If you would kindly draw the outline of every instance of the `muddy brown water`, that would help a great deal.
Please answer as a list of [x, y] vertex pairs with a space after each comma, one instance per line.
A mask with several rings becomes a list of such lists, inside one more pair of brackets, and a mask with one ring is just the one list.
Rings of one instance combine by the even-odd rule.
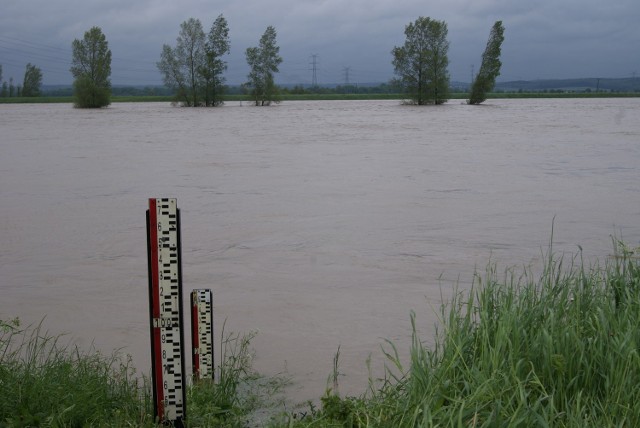
[[25, 325], [41, 320], [52, 333], [65, 332], [82, 346], [129, 353], [140, 373], [150, 370], [145, 212], [150, 197], [176, 197], [181, 210], [184, 294], [195, 288], [211, 288], [214, 292], [216, 349], [224, 320], [228, 332], [259, 332], [253, 342], [255, 368], [266, 375], [286, 373], [294, 379], [288, 394], [297, 401], [321, 397], [325, 389], [336, 349], [340, 346], [340, 393], [363, 393], [367, 384], [366, 360], [371, 354], [373, 372], [380, 375], [384, 361], [379, 348], [389, 338], [405, 356], [411, 337], [409, 313], [415, 311], [421, 339], [432, 344], [441, 298], [448, 298], [455, 286], [468, 289], [475, 267], [482, 271], [490, 259], [503, 267], [536, 265], [547, 247], [554, 224], [555, 252], [575, 253], [580, 245], [587, 260], [609, 254], [614, 233], [632, 245], [640, 245], [640, 99], [544, 99], [536, 100], [493, 100], [474, 108], [453, 100], [444, 106], [420, 108], [400, 105], [397, 101], [343, 101], [289, 102], [263, 109], [234, 103], [215, 109], [181, 109], [162, 103], [115, 104], [99, 111], [77, 110], [66, 104], [0, 105], [0, 318], [20, 317]]

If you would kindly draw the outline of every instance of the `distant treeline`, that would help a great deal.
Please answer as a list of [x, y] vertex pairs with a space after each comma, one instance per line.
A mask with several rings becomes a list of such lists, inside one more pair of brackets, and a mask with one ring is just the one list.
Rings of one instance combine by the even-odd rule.
[[[640, 94], [640, 77], [628, 78], [586, 78], [564, 79], [525, 80], [497, 82], [492, 94], [592, 94], [597, 93], [614, 94], [619, 93]], [[306, 84], [287, 84], [278, 86], [282, 96], [294, 95], [380, 95], [401, 94], [401, 88], [392, 82], [387, 83], [341, 84], [330, 84], [313, 86]], [[129, 86], [112, 86], [112, 95], [116, 97], [170, 97], [176, 95], [172, 90], [161, 85], [133, 85]], [[40, 93], [35, 97], [44, 98], [70, 97], [74, 94], [72, 86], [60, 85], [43, 85]], [[469, 82], [452, 81], [450, 90], [452, 94], [457, 94], [451, 98], [460, 98], [460, 94], [469, 93]], [[225, 94], [232, 96], [248, 95], [248, 89], [243, 85], [230, 85], [225, 87]], [[23, 96], [17, 92], [12, 94], [8, 91], [0, 91], [0, 99]]]
[[[399, 88], [391, 84], [385, 83], [379, 84], [351, 85], [320, 86], [290, 85], [284, 85], [279, 87], [280, 92], [284, 95], [291, 94], [297, 95], [308, 94], [382, 94], [399, 93]], [[175, 95], [173, 91], [163, 86], [116, 86], [112, 88], [112, 95], [116, 97], [123, 96], [170, 96]], [[43, 86], [42, 95], [48, 97], [68, 97], [73, 95], [73, 90], [71, 86]], [[225, 94], [230, 95], [246, 95], [249, 93], [246, 87], [242, 85], [225, 86]]]
[[[553, 79], [543, 80], [498, 82], [492, 92], [496, 93], [570, 93], [617, 92], [640, 93], [640, 78], [624, 78], [614, 79], [583, 78], [579, 79]], [[402, 90], [392, 83], [367, 83], [365, 84], [335, 85], [319, 85], [313, 86], [300, 84], [294, 85], [280, 85], [279, 89], [282, 95], [329, 94], [398, 94]], [[151, 86], [112, 86], [112, 96], [171, 96], [175, 94], [169, 89], [161, 85]], [[71, 86], [42, 86], [42, 96], [53, 97], [65, 97], [72, 96], [73, 90]], [[225, 93], [229, 95], [244, 95], [248, 93], [247, 88], [242, 85], [230, 85], [226, 87]], [[469, 91], [469, 83], [453, 81], [451, 85], [451, 93], [464, 93]]]
[[[172, 91], [163, 86], [117, 86], [111, 88], [112, 95], [117, 96], [169, 96], [173, 95]], [[48, 97], [69, 97], [73, 95], [73, 90], [72, 86], [42, 86], [42, 95]]]

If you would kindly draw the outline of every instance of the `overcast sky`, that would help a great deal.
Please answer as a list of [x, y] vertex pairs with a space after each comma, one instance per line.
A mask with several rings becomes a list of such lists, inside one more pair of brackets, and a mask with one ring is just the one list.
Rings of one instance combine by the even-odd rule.
[[175, 45], [180, 23], [192, 17], [200, 19], [206, 32], [217, 16], [223, 13], [230, 27], [231, 53], [228, 57], [227, 82], [233, 84], [244, 82], [248, 71], [244, 55], [245, 48], [255, 45], [268, 25], [274, 25], [283, 60], [276, 82], [310, 84], [312, 80], [312, 55], [316, 55], [317, 83], [345, 83], [347, 67], [350, 83], [385, 82], [393, 76], [390, 53], [393, 47], [404, 44], [404, 26], [422, 15], [448, 23], [450, 80], [469, 82], [472, 66], [478, 70], [490, 29], [496, 20], [502, 20], [505, 28], [500, 81], [580, 77], [640, 77], [640, 0], [234, 0], [5, 0], [0, 8], [0, 63], [3, 67], [3, 78], [21, 84], [26, 64], [31, 63], [42, 69], [44, 84], [70, 84], [71, 42], [93, 26], [100, 26], [112, 51], [112, 84], [162, 84], [156, 66], [163, 44]]

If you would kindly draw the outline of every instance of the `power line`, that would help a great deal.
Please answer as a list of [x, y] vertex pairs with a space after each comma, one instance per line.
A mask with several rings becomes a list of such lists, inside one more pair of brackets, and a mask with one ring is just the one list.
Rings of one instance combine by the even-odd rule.
[[70, 49], [66, 48], [62, 48], [58, 46], [54, 46], [46, 44], [34, 42], [10, 36], [2, 35], [0, 37], [0, 41], [12, 44], [20, 44], [31, 49], [44, 50], [48, 52], [52, 51], [70, 52]]
[[[69, 48], [62, 48], [44, 44], [6, 36], [0, 36], [0, 51], [4, 51], [7, 56], [12, 57], [26, 57], [67, 66], [71, 65], [72, 50]], [[126, 69], [132, 71], [149, 72], [157, 70], [150, 64], [155, 64], [150, 60], [146, 60], [139, 57], [130, 56], [112, 55], [112, 61], [126, 63]], [[8, 62], [4, 59], [3, 62]]]

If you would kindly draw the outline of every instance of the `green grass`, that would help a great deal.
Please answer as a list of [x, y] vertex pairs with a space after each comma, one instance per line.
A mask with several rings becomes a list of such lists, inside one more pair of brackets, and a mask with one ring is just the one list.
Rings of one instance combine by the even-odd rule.
[[0, 321], [0, 426], [7, 427], [45, 426], [62, 427], [105, 426], [152, 426], [153, 418], [149, 415], [150, 404], [148, 390], [143, 382], [137, 379], [128, 359], [116, 354], [107, 357], [94, 349], [87, 352], [63, 343], [62, 337], [50, 335], [42, 330], [42, 324], [32, 328], [21, 329], [18, 319], [7, 322]]
[[44, 103], [73, 103], [73, 97], [55, 97], [44, 96], [40, 97], [0, 97], [0, 104], [11, 104]]
[[301, 420], [294, 421], [295, 426], [331, 427], [496, 427], [526, 426], [579, 427], [640, 426], [640, 265], [636, 252], [618, 243], [615, 255], [602, 266], [585, 266], [578, 256], [567, 263], [550, 252], [542, 274], [535, 278], [530, 270], [508, 270], [501, 276], [493, 264], [482, 277], [478, 275], [471, 291], [458, 293], [441, 311], [441, 326], [434, 349], [424, 347], [414, 328], [409, 368], [403, 369], [392, 344], [387, 355], [391, 366], [380, 386], [359, 397], [342, 398], [330, 392], [322, 399], [323, 407]]
[[[590, 92], [544, 92], [541, 91], [537, 92], [497, 92], [488, 94], [488, 99], [497, 99], [542, 98], [622, 98], [635, 98], [640, 97], [640, 92]], [[466, 94], [463, 98], [469, 98]]]
[[265, 424], [283, 411], [285, 403], [284, 390], [289, 381], [287, 377], [281, 375], [270, 377], [263, 377], [252, 369], [253, 354], [250, 345], [251, 340], [255, 337], [255, 333], [244, 334], [225, 334], [223, 328], [220, 361], [223, 361], [218, 368], [216, 381], [202, 381], [191, 385], [187, 392], [187, 426], [200, 427], [233, 427], [260, 426]]
[[[500, 93], [488, 93], [488, 99], [553, 98], [607, 98], [630, 97], [640, 97], [640, 92], [627, 93], [621, 92], [564, 93], [542, 92], [504, 92]], [[405, 97], [401, 94], [386, 93], [380, 94], [280, 94], [280, 101], [309, 101], [332, 100], [401, 100]], [[0, 98], [0, 104], [50, 103], [73, 103], [73, 97], [67, 96], [56, 97], [44, 96], [42, 97], [10, 97]], [[170, 103], [174, 100], [174, 96], [112, 96], [111, 103], [128, 102], [165, 102]], [[251, 97], [247, 95], [227, 95], [223, 98], [228, 102], [241, 102], [252, 103]], [[450, 94], [450, 100], [465, 100], [469, 97], [468, 93], [455, 92]]]
[[[118, 353], [106, 357], [93, 348], [86, 352], [63, 342], [63, 336], [55, 336], [43, 331], [42, 324], [34, 327], [22, 328], [18, 319], [0, 322], [0, 427], [153, 427], [157, 426], [154, 416], [150, 385], [146, 377], [137, 376], [130, 363], [130, 359]], [[252, 356], [250, 342], [254, 335], [224, 334], [216, 381], [189, 382], [187, 390], [187, 427], [243, 427], [253, 423], [265, 423], [284, 408], [284, 388], [288, 381], [285, 376], [263, 377], [251, 368]]]
[[[339, 348], [325, 395], [318, 404], [311, 403], [302, 411], [288, 412], [283, 392], [288, 380], [281, 376], [266, 378], [252, 371], [250, 342], [254, 335], [222, 334], [217, 381], [191, 383], [187, 393], [187, 425], [236, 427], [253, 426], [290, 427], [527, 427], [640, 426], [640, 251], [614, 240], [614, 253], [601, 264], [584, 265], [580, 254], [569, 259], [554, 255], [551, 247], [541, 267], [500, 271], [491, 263], [483, 274], [477, 274], [470, 290], [455, 293], [453, 299], [441, 306], [441, 318], [434, 347], [425, 346], [415, 327], [415, 313], [411, 317], [413, 337], [408, 364], [404, 366], [394, 343], [386, 342], [384, 351], [389, 366], [383, 379], [370, 379], [370, 389], [355, 397], [343, 397], [338, 394]], [[105, 356], [94, 350], [84, 353], [43, 332], [41, 326], [23, 330], [17, 321], [0, 322], [0, 427], [46, 426], [65, 427], [98, 426], [154, 426], [148, 383], [140, 380], [126, 358], [118, 355]]]

